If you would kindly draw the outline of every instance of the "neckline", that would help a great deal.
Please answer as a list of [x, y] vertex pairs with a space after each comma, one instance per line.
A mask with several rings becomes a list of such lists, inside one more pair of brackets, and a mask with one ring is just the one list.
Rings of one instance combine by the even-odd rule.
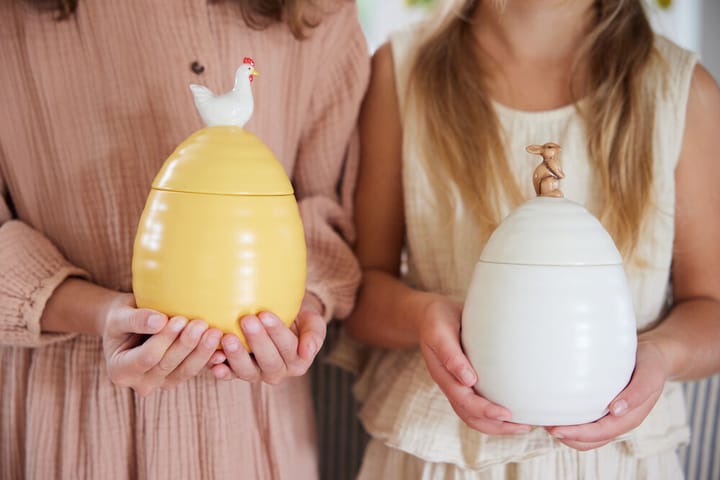
[[513, 116], [525, 118], [529, 120], [545, 120], [562, 119], [576, 112], [578, 107], [586, 102], [587, 97], [584, 98], [576, 102], [565, 105], [554, 109], [534, 111], [515, 109], [499, 102], [494, 99], [491, 99], [492, 105], [499, 114], [505, 116]]

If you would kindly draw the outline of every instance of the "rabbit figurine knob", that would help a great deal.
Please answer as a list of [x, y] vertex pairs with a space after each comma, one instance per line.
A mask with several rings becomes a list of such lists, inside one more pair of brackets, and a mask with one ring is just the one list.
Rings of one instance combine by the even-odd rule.
[[533, 183], [537, 196], [561, 197], [565, 197], [559, 186], [559, 180], [565, 176], [560, 163], [559, 156], [561, 148], [558, 144], [550, 142], [542, 145], [531, 145], [526, 148], [527, 153], [541, 155], [543, 159], [542, 163], [536, 168], [533, 174]]

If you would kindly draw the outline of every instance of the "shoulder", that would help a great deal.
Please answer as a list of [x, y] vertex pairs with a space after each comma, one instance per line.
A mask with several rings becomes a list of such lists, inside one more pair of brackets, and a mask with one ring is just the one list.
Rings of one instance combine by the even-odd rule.
[[349, 68], [353, 71], [346, 74], [351, 76], [366, 79], [369, 72], [369, 53], [366, 39], [358, 18], [357, 6], [355, 1], [338, 1], [326, 2], [322, 8], [323, 14], [318, 24], [301, 43], [305, 45], [306, 49], [316, 52], [318, 65], [321, 70], [326, 70], [335, 66], [339, 68]]
[[294, 82], [307, 86], [316, 98], [324, 96], [332, 97], [337, 94], [344, 96], [359, 97], [366, 88], [370, 69], [370, 57], [366, 40], [358, 18], [356, 2], [351, 1], [326, 1], [317, 3], [323, 15], [315, 19], [315, 27], [307, 30], [305, 38], [299, 40], [294, 38], [290, 40], [292, 44], [291, 50], [285, 53], [286, 58], [279, 63], [297, 65], [296, 75], [300, 76]]
[[309, 36], [308, 40], [323, 43], [328, 47], [334, 46], [325, 42], [341, 41], [352, 39], [357, 40], [362, 39], [364, 42], [364, 36], [360, 22], [358, 12], [357, 2], [345, 0], [336, 0], [332, 1], [319, 2], [318, 7], [319, 15], [316, 20], [317, 24], [316, 28], [309, 32]]
[[401, 118], [396, 85], [392, 48], [390, 43], [384, 43], [375, 53], [372, 58], [372, 64], [370, 82], [364, 101], [361, 117], [361, 125], [366, 127], [361, 128], [361, 132], [371, 129], [375, 132], [386, 137], [401, 124]]
[[654, 45], [658, 52], [665, 57], [698, 56], [695, 53], [682, 47], [664, 35], [655, 34], [654, 39]]
[[385, 81], [393, 81], [394, 77], [394, 59], [392, 45], [390, 42], [386, 42], [377, 49], [377, 51], [373, 54], [371, 63], [373, 79], [381, 79]]
[[687, 89], [693, 70], [699, 59], [699, 55], [695, 52], [685, 49], [666, 37], [661, 35], [656, 35], [654, 41], [655, 52], [656, 52], [661, 74], [669, 84], [668, 87], [672, 89], [680, 87]]
[[[708, 71], [703, 66], [698, 64], [694, 70], [687, 105], [686, 121], [683, 136], [681, 153], [675, 172], [678, 194], [686, 200], [693, 197], [694, 193], [713, 191], [716, 180], [720, 175], [720, 162], [717, 155], [717, 140], [720, 136], [720, 88]], [[716, 203], [717, 198], [710, 196], [704, 199]]]
[[411, 64], [422, 40], [425, 29], [425, 22], [417, 22], [396, 30], [390, 34], [388, 42], [389, 47], [392, 51], [392, 58], [400, 70], [405, 65]]
[[693, 70], [689, 91], [689, 95], [687, 107], [687, 135], [691, 137], [695, 133], [705, 132], [710, 135], [715, 139], [720, 135], [720, 89], [716, 81], [704, 66], [700, 64], [696, 64]]
[[400, 109], [404, 109], [411, 74], [419, 47], [422, 42], [426, 25], [423, 21], [403, 27], [391, 33], [387, 42], [379, 48], [373, 58], [373, 76], [395, 90], [394, 94], [397, 96]]

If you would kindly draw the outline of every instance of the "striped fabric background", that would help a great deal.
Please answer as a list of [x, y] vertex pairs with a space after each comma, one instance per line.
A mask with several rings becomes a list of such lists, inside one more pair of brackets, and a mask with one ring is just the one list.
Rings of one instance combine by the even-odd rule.
[[[356, 417], [357, 405], [353, 398], [351, 390], [353, 380], [352, 376], [336, 367], [324, 363], [320, 360], [316, 363], [311, 371], [320, 445], [320, 464], [321, 480], [353, 480], [359, 467], [367, 437]], [[686, 383], [686, 395], [692, 436], [690, 446], [679, 451], [684, 466], [687, 480], [720, 480], [720, 375], [703, 381]], [[332, 343], [337, 336], [340, 326], [339, 322], [334, 322], [330, 325], [326, 346]]]
[[329, 345], [333, 344], [340, 331], [340, 322], [330, 322], [324, 347], [311, 370], [311, 374], [319, 440], [321, 480], [354, 480], [362, 459], [363, 452], [368, 438], [357, 417], [358, 406], [352, 394], [354, 376], [335, 366], [323, 362], [322, 358]]
[[680, 452], [688, 480], [720, 480], [720, 375], [698, 382], [690, 382], [685, 385], [685, 391], [692, 437], [689, 447]]

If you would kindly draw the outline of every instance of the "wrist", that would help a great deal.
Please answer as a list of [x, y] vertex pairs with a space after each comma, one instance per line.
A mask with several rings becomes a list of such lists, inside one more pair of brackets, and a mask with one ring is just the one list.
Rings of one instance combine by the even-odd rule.
[[123, 293], [106, 290], [106, 295], [98, 295], [97, 312], [94, 316], [94, 326], [95, 334], [99, 336], [103, 336], [105, 332], [109, 317], [111, 316], [113, 311], [119, 307], [128, 306], [135, 307], [135, 300], [132, 294]]
[[77, 333], [100, 336], [103, 334], [107, 316], [115, 302], [127, 302], [129, 297], [132, 302], [132, 295], [122, 294], [99, 286], [78, 278], [68, 278], [58, 286], [49, 299], [41, 319], [41, 329], [48, 332]]
[[433, 293], [414, 290], [405, 298], [405, 302], [403, 310], [408, 317], [408, 324], [412, 326], [415, 338], [419, 339], [426, 322], [438, 316], [434, 312], [448, 309], [451, 303], [446, 297]]
[[681, 374], [680, 369], [681, 345], [672, 338], [654, 330], [642, 333], [638, 337], [638, 349], [643, 346], [650, 347], [656, 349], [660, 361], [667, 380], [673, 380], [678, 378]]
[[316, 314], [320, 316], [324, 316], [325, 310], [325, 306], [324, 304], [317, 295], [307, 290], [306, 292], [301, 305], [301, 311], [308, 311]]

